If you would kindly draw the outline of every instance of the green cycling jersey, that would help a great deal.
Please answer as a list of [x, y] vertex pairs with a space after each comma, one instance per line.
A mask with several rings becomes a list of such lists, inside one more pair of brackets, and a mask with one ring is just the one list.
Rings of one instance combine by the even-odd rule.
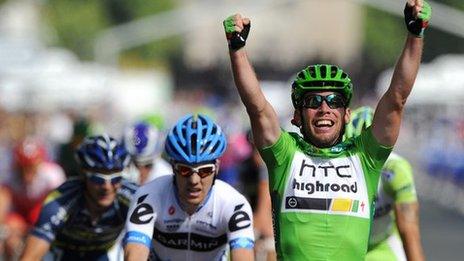
[[372, 205], [382, 167], [391, 152], [391, 148], [380, 145], [372, 134], [369, 128], [360, 135], [330, 148], [319, 149], [307, 143], [297, 134], [283, 131], [276, 143], [260, 151], [269, 171], [269, 184], [272, 197], [274, 225], [276, 241], [276, 250], [279, 260], [363, 260], [367, 250], [370, 226], [373, 213]]
[[[396, 234], [397, 230], [394, 215], [394, 205], [396, 204], [417, 202], [417, 197], [413, 179], [413, 174], [411, 165], [407, 160], [397, 154], [392, 153], [385, 164], [380, 179], [376, 198], [374, 219], [370, 236], [368, 254], [365, 260], [399, 260], [404, 259], [404, 251], [402, 247], [401, 240]], [[394, 241], [400, 241], [396, 245]]]

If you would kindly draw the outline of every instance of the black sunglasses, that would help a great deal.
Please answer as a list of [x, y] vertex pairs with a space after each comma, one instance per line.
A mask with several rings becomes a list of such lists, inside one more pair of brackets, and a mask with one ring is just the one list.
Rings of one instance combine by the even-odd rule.
[[302, 106], [305, 108], [318, 109], [322, 104], [324, 100], [330, 108], [333, 109], [342, 108], [346, 106], [346, 103], [344, 97], [338, 94], [334, 93], [326, 96], [318, 95], [309, 95], [303, 98]]

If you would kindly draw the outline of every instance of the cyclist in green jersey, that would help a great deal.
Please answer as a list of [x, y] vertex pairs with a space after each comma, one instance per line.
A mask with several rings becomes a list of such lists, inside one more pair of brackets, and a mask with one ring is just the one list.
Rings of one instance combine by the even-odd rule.
[[311, 65], [299, 72], [292, 86], [292, 100], [295, 110], [292, 123], [300, 128], [302, 136], [282, 130], [279, 125], [278, 117], [271, 104], [265, 98], [244, 47], [250, 28], [250, 20], [238, 14], [229, 17], [223, 22], [229, 45], [229, 53], [236, 87], [249, 115], [255, 144], [267, 166], [269, 174], [269, 183], [272, 200], [277, 259], [296, 260], [364, 260], [367, 251], [370, 223], [370, 218], [373, 213], [371, 205], [376, 191], [380, 172], [398, 136], [404, 106], [414, 83], [419, 66], [423, 47], [423, 34], [431, 15], [431, 10], [429, 5], [419, 0], [415, 0], [405, 6], [405, 21], [409, 32], [401, 55], [397, 63], [390, 86], [379, 102], [372, 126], [355, 138], [342, 142], [345, 124], [349, 122], [350, 114], [349, 104], [353, 93], [351, 79], [343, 70], [333, 65]]
[[[410, 260], [424, 260], [420, 238], [419, 221], [419, 208], [413, 179], [412, 168], [409, 162], [404, 158], [394, 153], [392, 153], [387, 160], [383, 168], [375, 201], [375, 208], [374, 219], [371, 230], [367, 255], [365, 260], [369, 261]], [[372, 123], [374, 112], [372, 108], [365, 106], [352, 111], [350, 123], [346, 127], [344, 138], [347, 139], [360, 135], [362, 130], [368, 128]]]

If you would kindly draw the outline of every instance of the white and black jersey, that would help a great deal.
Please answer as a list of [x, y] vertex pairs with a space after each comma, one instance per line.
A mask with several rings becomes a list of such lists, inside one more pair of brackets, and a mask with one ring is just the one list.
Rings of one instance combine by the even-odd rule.
[[246, 198], [229, 185], [219, 180], [215, 182], [203, 203], [194, 214], [189, 215], [181, 209], [174, 182], [172, 176], [163, 176], [139, 188], [131, 204], [126, 224], [126, 234], [124, 238], [124, 244], [131, 243], [137, 243], [142, 244], [151, 249], [155, 259], [166, 260], [225, 260], [227, 256], [227, 249], [244, 248], [253, 248], [254, 242], [252, 210]]

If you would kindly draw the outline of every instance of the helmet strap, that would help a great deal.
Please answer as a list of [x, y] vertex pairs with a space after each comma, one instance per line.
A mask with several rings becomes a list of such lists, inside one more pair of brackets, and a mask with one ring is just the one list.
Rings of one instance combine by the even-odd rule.
[[301, 128], [301, 114], [302, 116], [301, 108], [297, 108], [299, 109], [295, 109], [294, 112], [293, 119], [291, 119], [291, 124], [299, 128]]
[[295, 121], [296, 124], [293, 125], [297, 126], [300, 130], [300, 132], [303, 136], [304, 140], [310, 140], [308, 135], [307, 134], [302, 122], [304, 122], [302, 108], [300, 107], [299, 109], [295, 110], [294, 117], [295, 118], [291, 121]]

